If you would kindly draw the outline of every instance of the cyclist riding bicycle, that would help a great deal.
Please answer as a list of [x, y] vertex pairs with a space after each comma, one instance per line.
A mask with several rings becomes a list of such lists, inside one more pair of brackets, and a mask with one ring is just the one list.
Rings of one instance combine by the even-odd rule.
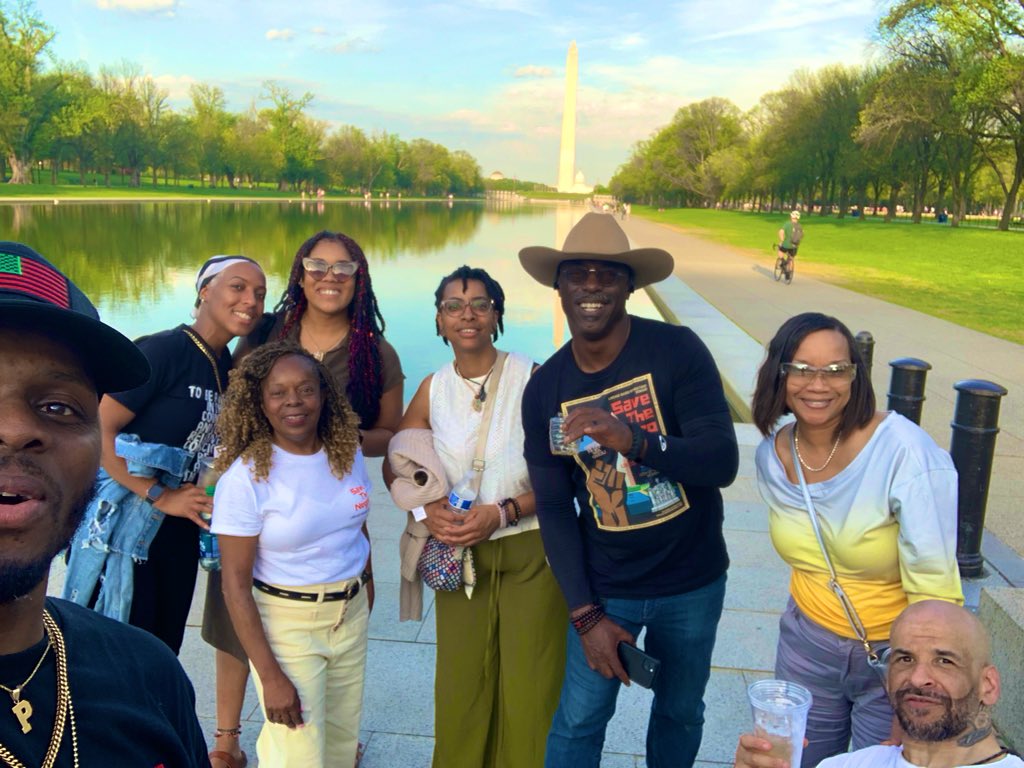
[[799, 210], [793, 210], [790, 214], [790, 220], [784, 224], [778, 233], [779, 243], [778, 250], [780, 259], [786, 258], [788, 263], [786, 267], [792, 269], [792, 262], [795, 258], [798, 248], [803, 236], [803, 231], [799, 222], [801, 214]]

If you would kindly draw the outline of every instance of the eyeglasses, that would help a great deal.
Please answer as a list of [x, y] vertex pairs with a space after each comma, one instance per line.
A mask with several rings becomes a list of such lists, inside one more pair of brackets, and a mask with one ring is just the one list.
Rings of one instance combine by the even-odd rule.
[[820, 374], [825, 381], [838, 382], [848, 382], [854, 380], [856, 373], [856, 365], [852, 363], [841, 363], [818, 367], [812, 366], [802, 363], [789, 362], [780, 364], [780, 373], [802, 383], [810, 383]]
[[591, 273], [595, 274], [598, 284], [602, 287], [611, 287], [627, 276], [625, 272], [619, 269], [611, 268], [590, 268], [579, 266], [567, 266], [560, 270], [559, 276], [564, 279], [571, 285], [578, 287], [585, 285]]
[[467, 302], [465, 300], [456, 298], [445, 300], [440, 303], [440, 309], [450, 316], [455, 317], [462, 315], [468, 303], [468, 305], [475, 316], [485, 316], [492, 310], [494, 302], [491, 298], [473, 298]]
[[304, 271], [315, 281], [323, 280], [330, 272], [341, 282], [347, 282], [359, 269], [359, 262], [342, 260], [329, 265], [325, 260], [309, 257], [302, 259]]

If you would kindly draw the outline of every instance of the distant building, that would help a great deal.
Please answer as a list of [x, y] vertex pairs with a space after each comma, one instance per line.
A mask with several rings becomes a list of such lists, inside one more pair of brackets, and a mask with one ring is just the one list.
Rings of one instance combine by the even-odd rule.
[[493, 181], [498, 181], [506, 179], [502, 172], [496, 170], [490, 174], [489, 179]]

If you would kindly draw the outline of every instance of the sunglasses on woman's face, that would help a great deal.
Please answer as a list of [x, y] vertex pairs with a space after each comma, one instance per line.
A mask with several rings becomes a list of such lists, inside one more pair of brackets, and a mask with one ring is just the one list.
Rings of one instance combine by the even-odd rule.
[[780, 369], [781, 374], [795, 381], [808, 384], [820, 375], [825, 381], [834, 382], [848, 382], [854, 380], [856, 373], [856, 365], [852, 363], [840, 363], [819, 367], [811, 366], [806, 364], [789, 362], [781, 364]]
[[[442, 301], [439, 307], [449, 316], [456, 317], [462, 315], [468, 303], [462, 299], [455, 298]], [[477, 316], [483, 316], [488, 314], [491, 310], [493, 306], [493, 300], [488, 298], [480, 298], [471, 299], [468, 304], [473, 314]]]
[[306, 257], [301, 261], [306, 274], [316, 281], [323, 280], [330, 273], [341, 282], [346, 282], [358, 271], [359, 265], [354, 261], [340, 261], [330, 264], [321, 259]]

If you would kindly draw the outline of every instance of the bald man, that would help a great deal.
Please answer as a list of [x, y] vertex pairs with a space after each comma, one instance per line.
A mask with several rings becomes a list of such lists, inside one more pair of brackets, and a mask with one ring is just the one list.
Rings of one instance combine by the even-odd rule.
[[[964, 608], [948, 602], [930, 600], [914, 603], [904, 610], [892, 626], [887, 686], [892, 704], [905, 735], [901, 746], [874, 746], [823, 760], [818, 768], [959, 768], [963, 766], [993, 765], [1002, 768], [1024, 768], [1024, 761], [1002, 748], [996, 738], [990, 714], [1000, 695], [1000, 675], [991, 662], [989, 635], [976, 616]], [[766, 740], [747, 734], [741, 736], [735, 762], [736, 768], [788, 768], [788, 762], [764, 754], [772, 747]]]

